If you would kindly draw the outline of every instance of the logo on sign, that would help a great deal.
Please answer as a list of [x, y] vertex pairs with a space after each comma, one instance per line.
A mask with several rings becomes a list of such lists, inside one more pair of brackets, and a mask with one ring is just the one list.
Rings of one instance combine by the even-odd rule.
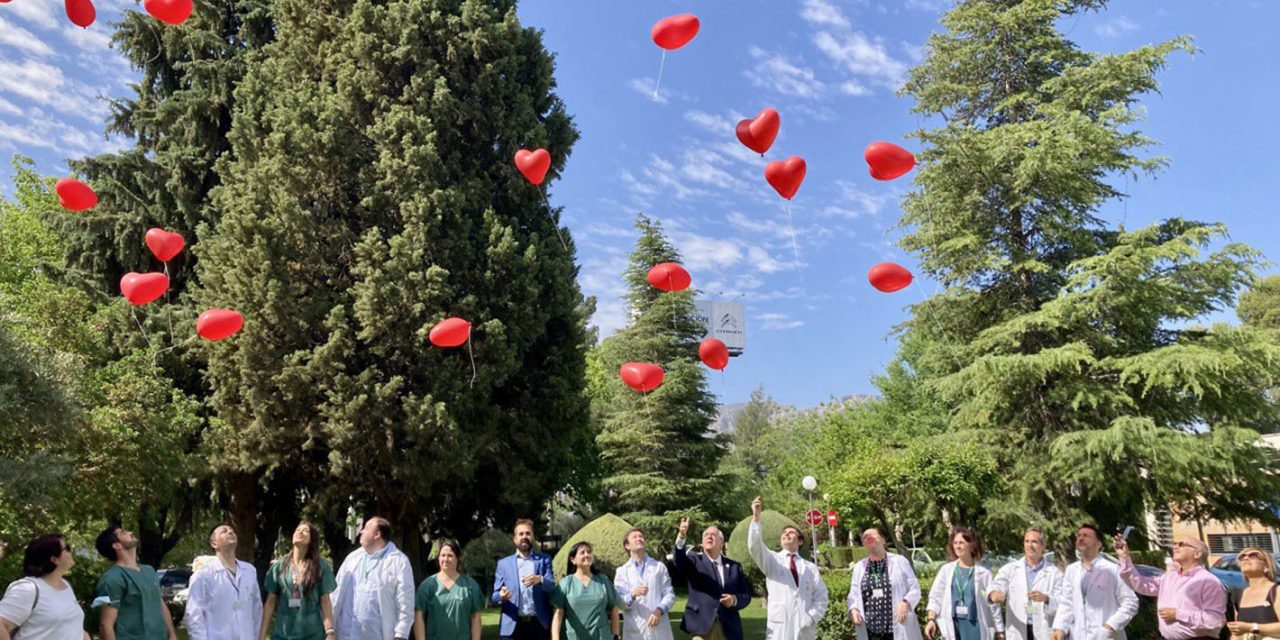
[[806, 516], [806, 522], [811, 525], [815, 526], [821, 524], [823, 520], [823, 515], [818, 509], [813, 509], [808, 512]]

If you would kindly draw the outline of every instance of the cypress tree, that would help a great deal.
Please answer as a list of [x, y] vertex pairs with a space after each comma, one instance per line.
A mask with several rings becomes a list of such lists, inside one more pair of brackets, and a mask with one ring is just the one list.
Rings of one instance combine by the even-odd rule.
[[[716, 411], [697, 352], [705, 327], [696, 320], [692, 289], [679, 292], [664, 292], [647, 283], [647, 274], [655, 264], [680, 261], [679, 254], [663, 234], [660, 223], [640, 214], [634, 226], [641, 232], [625, 273], [630, 320], [627, 326], [601, 343], [602, 368], [614, 390], [601, 396], [611, 405], [598, 407], [603, 421], [596, 441], [606, 470], [602, 483], [608, 507], [622, 512], [623, 517], [641, 528], [671, 527], [684, 514], [702, 522], [728, 515], [718, 498], [726, 489], [717, 485], [717, 469], [726, 449], [725, 439], [709, 432]], [[619, 376], [620, 366], [630, 360], [660, 365], [666, 373], [660, 388], [643, 395], [624, 386]]]
[[[516, 149], [546, 147], [558, 173], [578, 135], [554, 90], [553, 61], [536, 30], [521, 26], [511, 0], [281, 0], [273, 4], [276, 37], [237, 88], [230, 159], [218, 168], [223, 182], [213, 192], [221, 220], [198, 249], [202, 305], [236, 307], [246, 318], [238, 336], [210, 348], [208, 373], [221, 425], [213, 435], [219, 458], [266, 479], [295, 484], [295, 502], [280, 509], [305, 511], [326, 524], [326, 541], [339, 558], [348, 544], [343, 527], [349, 511], [390, 518], [413, 557], [424, 532], [468, 537], [486, 526], [532, 513], [561, 485], [560, 470], [576, 452], [563, 447], [588, 427], [583, 387], [585, 322], [572, 254], [557, 238], [556, 214], [512, 166]], [[432, 325], [452, 315], [472, 322], [470, 347], [438, 350], [426, 341]], [[469, 350], [478, 369], [473, 385]]]
[[999, 454], [1011, 494], [987, 502], [988, 527], [1010, 529], [1041, 521], [1063, 534], [1087, 517], [1105, 528], [1132, 523], [1144, 509], [1168, 505], [1182, 517], [1277, 519], [1261, 507], [1280, 490], [1275, 476], [1258, 472], [1269, 459], [1254, 429], [1269, 422], [1275, 410], [1260, 391], [1276, 375], [1280, 352], [1255, 332], [1231, 326], [1199, 326], [1197, 320], [1234, 302], [1235, 294], [1250, 282], [1259, 254], [1238, 242], [1215, 246], [1226, 231], [1221, 226], [1173, 218], [1136, 231], [1110, 228], [1095, 214], [1100, 204], [1123, 195], [1110, 183], [1117, 174], [1155, 172], [1166, 160], [1142, 155], [1153, 143], [1137, 129], [1140, 96], [1157, 88], [1155, 76], [1173, 53], [1193, 49], [1186, 37], [1106, 56], [1083, 51], [1055, 28], [1065, 18], [1103, 6], [1097, 0], [966, 0], [944, 16], [945, 31], [929, 38], [926, 60], [912, 72], [902, 92], [917, 99], [916, 112], [942, 119], [941, 127], [916, 132], [923, 146], [914, 190], [905, 198], [902, 246], [916, 254], [923, 269], [947, 289], [918, 307], [908, 329], [923, 341], [922, 370], [931, 372], [925, 382], [950, 411], [949, 426], [1001, 444]]

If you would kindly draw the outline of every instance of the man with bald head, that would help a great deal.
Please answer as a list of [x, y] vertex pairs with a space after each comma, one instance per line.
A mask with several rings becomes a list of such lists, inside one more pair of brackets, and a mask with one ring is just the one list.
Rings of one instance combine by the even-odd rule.
[[694, 640], [743, 640], [743, 631], [739, 611], [747, 607], [750, 601], [750, 587], [740, 564], [724, 555], [724, 536], [717, 526], [708, 526], [702, 534], [702, 554], [694, 555], [687, 553], [685, 542], [690, 520], [686, 517], [681, 520], [675, 545], [674, 562], [677, 573], [684, 576], [688, 583], [689, 596], [680, 629], [693, 636]]
[[1144, 577], [1136, 571], [1125, 539], [1118, 536], [1115, 540], [1116, 554], [1120, 561], [1120, 576], [1137, 594], [1156, 597], [1160, 635], [1167, 640], [1190, 640], [1196, 638], [1217, 638], [1225, 620], [1226, 591], [1218, 578], [1207, 570], [1208, 548], [1202, 541], [1190, 537], [1175, 541], [1172, 551], [1173, 566], [1160, 577]]

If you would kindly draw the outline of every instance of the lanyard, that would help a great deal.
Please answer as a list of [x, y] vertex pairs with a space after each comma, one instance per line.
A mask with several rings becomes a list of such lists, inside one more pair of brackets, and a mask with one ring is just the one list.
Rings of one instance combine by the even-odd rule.
[[224, 571], [231, 586], [234, 590], [236, 594], [236, 600], [239, 601], [241, 591], [239, 581], [240, 575], [238, 571], [232, 571], [223, 567]]
[[367, 554], [362, 561], [361, 568], [363, 574], [362, 578], [367, 578], [370, 572], [378, 567], [385, 556], [385, 550], [376, 555], [376, 559], [374, 559], [372, 568], [369, 565], [369, 560], [374, 557]]
[[[969, 568], [967, 578], [962, 577], [962, 581], [958, 584], [959, 598], [954, 601], [961, 604], [966, 601], [965, 595], [967, 590], [966, 587], [973, 584], [974, 576], [974, 568]], [[960, 575], [963, 568], [956, 564], [955, 572]]]

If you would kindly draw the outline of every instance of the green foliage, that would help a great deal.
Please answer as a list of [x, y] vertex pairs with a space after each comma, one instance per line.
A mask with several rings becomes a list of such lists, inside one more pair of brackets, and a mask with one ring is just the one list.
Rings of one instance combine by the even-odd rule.
[[[631, 320], [627, 326], [598, 346], [598, 375], [602, 376], [589, 386], [602, 427], [595, 440], [605, 467], [605, 504], [645, 530], [672, 530], [683, 514], [700, 521], [722, 516], [727, 507], [717, 500], [723, 481], [716, 475], [725, 449], [723, 440], [708, 433], [716, 409], [696, 353], [703, 329], [694, 316], [693, 291], [663, 292], [647, 284], [646, 274], [655, 263], [679, 262], [681, 258], [663, 234], [660, 224], [642, 215], [637, 218], [636, 226], [641, 232], [626, 273]], [[617, 373], [626, 361], [651, 362], [666, 370], [662, 387], [643, 395], [624, 386]]]
[[1280, 275], [1273, 275], [1260, 280], [1240, 296], [1236, 309], [1239, 317], [1243, 323], [1258, 328], [1275, 330], [1280, 328]]
[[[197, 249], [200, 305], [237, 307], [247, 322], [235, 339], [208, 346], [210, 401], [225, 425], [208, 434], [218, 467], [294, 488], [285, 512], [307, 509], [324, 521], [341, 521], [348, 510], [385, 515], [410, 542], [420, 530], [468, 539], [488, 521], [509, 522], [563, 487], [563, 474], [589, 437], [583, 389], [586, 306], [577, 286], [572, 254], [558, 239], [556, 214], [510, 164], [517, 147], [545, 147], [553, 150], [553, 178], [579, 136], [554, 89], [553, 62], [537, 31], [520, 25], [513, 2], [320, 1], [284, 0], [272, 4], [276, 35], [238, 84], [230, 156], [217, 166], [222, 183], [211, 191], [220, 219]], [[431, 326], [450, 315], [473, 322], [472, 341], [465, 349], [436, 349], [426, 341]], [[471, 354], [478, 371], [472, 383]]]
[[818, 624], [816, 634], [816, 640], [848, 640], [857, 636], [855, 627], [851, 623], [845, 604], [850, 590], [852, 574], [847, 570], [834, 570], [823, 572], [822, 577], [828, 591], [829, 605], [825, 614]]
[[[1108, 199], [1124, 196], [1109, 183], [1118, 173], [1154, 173], [1166, 161], [1140, 155], [1154, 143], [1135, 128], [1142, 116], [1138, 98], [1157, 89], [1156, 75], [1174, 52], [1192, 50], [1189, 39], [1181, 38], [1112, 55], [1084, 52], [1057, 30], [1064, 19], [1102, 5], [1091, 0], [964, 1], [948, 12], [902, 91], [917, 100], [916, 112], [942, 119], [940, 127], [915, 132], [922, 145], [914, 190], [904, 199], [901, 244], [945, 290], [919, 305], [904, 328], [901, 380], [913, 380], [929, 416], [944, 416], [943, 429], [981, 447], [950, 461], [933, 458], [927, 473], [915, 475], [929, 495], [952, 484], [959, 491], [933, 496], [939, 513], [977, 524], [989, 537], [1012, 545], [1015, 531], [1036, 523], [1059, 541], [1078, 520], [1091, 519], [1107, 530], [1150, 504], [1168, 504], [1181, 518], [1278, 520], [1264, 506], [1280, 492], [1280, 478], [1259, 471], [1271, 459], [1255, 432], [1275, 423], [1276, 407], [1261, 390], [1276, 383], [1280, 352], [1255, 329], [1195, 324], [1234, 302], [1237, 293], [1251, 282], [1260, 256], [1245, 244], [1221, 242], [1225, 228], [1174, 218], [1137, 231], [1111, 230], [1094, 213]], [[931, 458], [906, 452], [885, 456], [876, 479], [905, 476], [904, 468]], [[892, 500], [897, 483], [885, 482], [872, 501]], [[1003, 489], [983, 494], [983, 482]], [[890, 399], [888, 409], [909, 410]]]
[[[751, 557], [748, 548], [749, 529], [752, 519], [749, 515], [734, 526], [726, 542], [725, 552], [730, 557], [740, 562], [747, 573], [749, 581], [758, 588], [764, 588], [764, 574]], [[779, 512], [765, 509], [761, 514], [761, 528], [763, 541], [767, 549], [780, 550], [779, 540], [784, 527], [798, 527], [803, 533], [805, 540], [800, 549], [800, 556], [810, 558], [810, 533], [807, 525], [802, 526]]]
[[553, 560], [553, 568], [557, 578], [565, 576], [569, 561], [568, 554], [572, 546], [580, 542], [587, 542], [592, 546], [593, 558], [593, 570], [611, 577], [617, 568], [625, 563], [630, 556], [623, 547], [624, 537], [633, 526], [625, 520], [611, 513], [606, 513], [587, 524], [564, 543]]

